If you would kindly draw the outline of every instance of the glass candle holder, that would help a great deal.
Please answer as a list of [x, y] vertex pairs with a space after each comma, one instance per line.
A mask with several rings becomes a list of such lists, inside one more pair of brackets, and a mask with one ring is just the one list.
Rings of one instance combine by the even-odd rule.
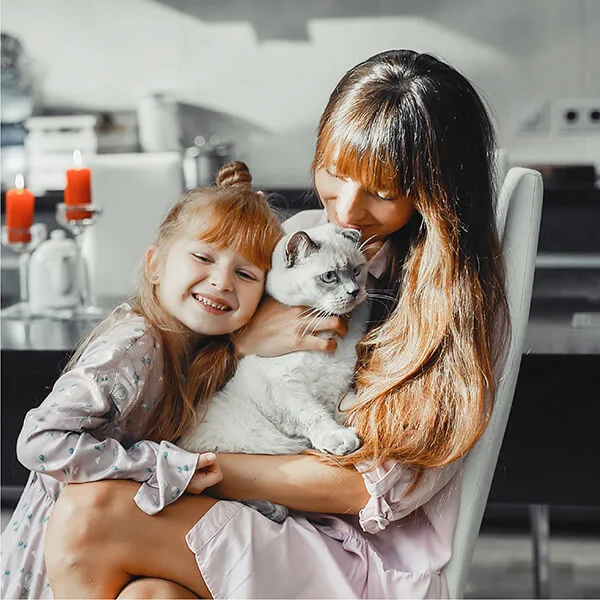
[[32, 251], [46, 238], [47, 234], [46, 226], [41, 223], [34, 223], [30, 229], [22, 230], [9, 229], [5, 226], [2, 227], [2, 244], [9, 248], [14, 252], [18, 254], [18, 266], [19, 276], [20, 298], [18, 302], [8, 306], [0, 311], [0, 317], [8, 319], [30, 319], [32, 316], [29, 303], [29, 290], [28, 286], [29, 276], [29, 265]]
[[102, 318], [105, 311], [92, 303], [91, 287], [88, 266], [83, 251], [83, 244], [85, 232], [96, 223], [103, 211], [99, 205], [90, 203], [78, 205], [59, 203], [56, 208], [56, 218], [58, 223], [72, 234], [77, 246], [77, 281], [79, 301], [77, 306], [65, 317], [70, 319], [95, 320]]

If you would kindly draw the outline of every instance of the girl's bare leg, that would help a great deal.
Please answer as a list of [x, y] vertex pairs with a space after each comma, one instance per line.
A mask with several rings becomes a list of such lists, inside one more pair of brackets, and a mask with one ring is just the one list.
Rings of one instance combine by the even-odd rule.
[[215, 504], [216, 500], [200, 495], [185, 495], [154, 516], [149, 516], [138, 508], [133, 499], [139, 487], [139, 483], [123, 480], [68, 485], [59, 498], [53, 511], [45, 534], [46, 562], [51, 588], [55, 598], [116, 598], [129, 582], [139, 577], [158, 578], [178, 584], [202, 598], [212, 597], [199, 571], [194, 555], [188, 547], [185, 538], [186, 534], [203, 515]]
[[141, 600], [168, 599], [194, 599], [199, 598], [188, 589], [184, 587], [174, 583], [160, 579], [152, 578], [137, 579], [126, 585], [118, 597], [120, 599], [137, 599]]

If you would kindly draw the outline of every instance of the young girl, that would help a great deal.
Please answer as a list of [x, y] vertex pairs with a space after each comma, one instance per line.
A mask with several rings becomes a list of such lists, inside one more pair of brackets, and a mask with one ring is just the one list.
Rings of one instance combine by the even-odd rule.
[[[443, 570], [450, 557], [458, 506], [458, 480], [462, 459], [483, 432], [491, 413], [496, 369], [506, 343], [507, 317], [502, 260], [495, 224], [493, 156], [495, 136], [483, 103], [470, 83], [454, 69], [430, 55], [401, 50], [381, 53], [350, 69], [334, 90], [320, 122], [313, 166], [316, 188], [325, 210], [301, 213], [286, 224], [289, 231], [327, 220], [358, 230], [375, 245], [368, 267], [376, 296], [395, 298], [391, 303], [374, 305], [372, 329], [361, 343], [356, 402], [346, 412], [364, 443], [358, 451], [335, 461], [312, 455], [286, 456], [218, 455], [224, 480], [209, 490], [212, 496], [224, 499], [267, 499], [296, 511], [282, 524], [273, 523], [242, 504], [201, 495], [183, 497], [156, 516], [148, 516], [129, 500], [136, 492], [136, 483], [107, 481], [67, 488], [59, 500], [48, 528], [48, 570], [56, 597], [109, 597], [382, 598], [444, 597], [446, 590]], [[303, 347], [295, 332], [299, 311], [267, 301], [235, 340], [237, 353], [280, 354]]]
[[209, 397], [226, 382], [234, 367], [233, 347], [227, 335], [246, 324], [259, 304], [273, 248], [281, 235], [281, 226], [262, 193], [250, 190], [251, 176], [243, 162], [227, 164], [218, 174], [218, 187], [194, 189], [173, 206], [159, 228], [155, 243], [146, 253], [138, 291], [131, 305], [121, 305], [99, 326], [81, 346], [43, 404], [28, 413], [17, 446], [19, 460], [33, 471], [2, 541], [2, 598], [51, 597], [44, 566], [44, 531], [55, 502], [66, 483], [127, 478], [141, 483], [134, 502], [148, 513], [156, 513], [185, 493], [197, 494], [220, 480], [222, 475], [213, 454], [192, 454], [171, 443], [194, 421], [194, 404]]

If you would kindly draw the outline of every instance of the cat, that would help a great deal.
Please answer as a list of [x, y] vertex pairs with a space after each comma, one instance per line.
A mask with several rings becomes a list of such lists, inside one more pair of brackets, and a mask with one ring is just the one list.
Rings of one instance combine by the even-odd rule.
[[[360, 232], [327, 224], [283, 236], [274, 250], [271, 269], [266, 278], [266, 293], [283, 304], [310, 307], [305, 321], [308, 330], [322, 316], [352, 314], [348, 326], [348, 333], [337, 341], [335, 353], [300, 351], [275, 357], [246, 356], [240, 360], [234, 376], [211, 400], [208, 407], [198, 408], [196, 427], [178, 441], [179, 446], [194, 452], [216, 451], [261, 454], [296, 454], [310, 448], [337, 455], [353, 452], [362, 444], [354, 430], [341, 424], [338, 406], [343, 398], [345, 405], [350, 404], [356, 359], [356, 345], [364, 333], [366, 322], [366, 293], [367, 265], [360, 246]], [[261, 501], [250, 504], [274, 520], [283, 520], [288, 512], [284, 507]]]

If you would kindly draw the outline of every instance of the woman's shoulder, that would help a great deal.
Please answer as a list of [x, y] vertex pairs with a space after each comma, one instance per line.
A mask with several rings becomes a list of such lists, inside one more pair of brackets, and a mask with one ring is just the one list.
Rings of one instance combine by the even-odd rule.
[[313, 209], [309, 210], [303, 211], [297, 213], [283, 222], [283, 228], [286, 234], [292, 233], [299, 230], [323, 224], [327, 222], [327, 216], [324, 209]]

